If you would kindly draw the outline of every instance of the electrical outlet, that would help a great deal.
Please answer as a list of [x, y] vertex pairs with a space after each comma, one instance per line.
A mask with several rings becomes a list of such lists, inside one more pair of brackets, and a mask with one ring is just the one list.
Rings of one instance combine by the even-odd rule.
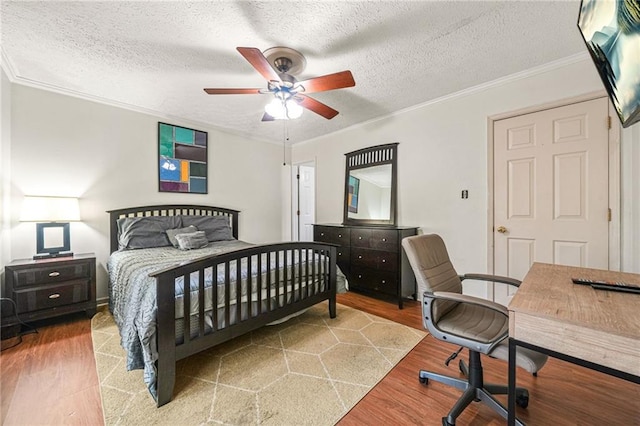
[[462, 190], [462, 193], [461, 198], [464, 199], [468, 199], [468, 190]]

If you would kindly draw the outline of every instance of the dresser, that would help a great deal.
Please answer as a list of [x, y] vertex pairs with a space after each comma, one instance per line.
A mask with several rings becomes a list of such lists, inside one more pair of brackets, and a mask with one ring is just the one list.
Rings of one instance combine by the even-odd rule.
[[314, 228], [314, 241], [337, 244], [337, 265], [347, 278], [350, 290], [377, 297], [396, 300], [401, 310], [403, 306], [403, 299], [409, 297], [416, 299], [416, 284], [414, 275], [400, 243], [403, 238], [417, 234], [417, 227], [389, 226], [373, 226], [330, 224], [316, 224]]
[[93, 253], [65, 257], [37, 260], [27, 259], [15, 260], [5, 266], [5, 290], [3, 297], [14, 301], [2, 300], [2, 327], [18, 328], [20, 323], [44, 319], [79, 311], [85, 311], [90, 318], [96, 313], [96, 259]]

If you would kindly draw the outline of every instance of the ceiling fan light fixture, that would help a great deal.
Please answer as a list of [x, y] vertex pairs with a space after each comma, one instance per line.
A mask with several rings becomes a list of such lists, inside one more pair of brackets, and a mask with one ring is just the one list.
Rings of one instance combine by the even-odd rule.
[[327, 119], [331, 119], [338, 115], [338, 111], [313, 98], [306, 95], [308, 93], [315, 93], [356, 86], [351, 71], [347, 70], [312, 78], [308, 78], [298, 83], [296, 76], [305, 68], [306, 61], [303, 55], [293, 49], [281, 46], [268, 49], [263, 52], [253, 47], [237, 47], [236, 49], [251, 65], [259, 73], [267, 80], [267, 89], [227, 88], [213, 88], [203, 89], [209, 95], [252, 94], [270, 94], [274, 95], [275, 100], [266, 106], [262, 121], [271, 121], [275, 119], [291, 119], [300, 117], [303, 109], [309, 110]]
[[303, 107], [298, 104], [295, 100], [291, 99], [290, 98], [287, 102], [286, 100], [285, 106], [287, 110], [287, 114], [289, 118], [293, 119], [300, 118], [303, 112]]
[[296, 101], [292, 99], [284, 100], [275, 97], [270, 103], [265, 106], [265, 112], [275, 119], [277, 120], [280, 119], [297, 119], [302, 115], [303, 109]]

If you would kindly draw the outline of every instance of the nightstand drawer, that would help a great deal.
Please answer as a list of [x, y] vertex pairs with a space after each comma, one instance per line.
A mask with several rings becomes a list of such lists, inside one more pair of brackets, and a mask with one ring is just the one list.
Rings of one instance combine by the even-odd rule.
[[51, 285], [31, 287], [27, 289], [15, 290], [14, 295], [18, 313], [22, 313], [88, 301], [90, 297], [89, 290], [88, 279], [71, 281], [56, 285]]
[[51, 283], [67, 281], [82, 278], [90, 278], [91, 274], [89, 262], [82, 262], [77, 264], [65, 265], [37, 266], [32, 268], [13, 271], [14, 277], [14, 287], [18, 287], [31, 286], [39, 284]]

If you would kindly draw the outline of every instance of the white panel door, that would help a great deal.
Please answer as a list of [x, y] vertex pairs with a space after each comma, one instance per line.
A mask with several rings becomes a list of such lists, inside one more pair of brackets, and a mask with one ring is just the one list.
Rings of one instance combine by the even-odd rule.
[[[602, 98], [500, 120], [494, 121], [494, 262], [496, 274], [523, 279], [533, 262], [539, 262], [608, 269], [608, 99]], [[512, 287], [496, 283], [494, 290], [494, 300], [507, 305], [515, 291]]]
[[315, 170], [314, 166], [304, 165], [300, 165], [298, 170], [299, 176], [299, 224], [299, 241], [313, 241], [313, 225], [315, 221]]

